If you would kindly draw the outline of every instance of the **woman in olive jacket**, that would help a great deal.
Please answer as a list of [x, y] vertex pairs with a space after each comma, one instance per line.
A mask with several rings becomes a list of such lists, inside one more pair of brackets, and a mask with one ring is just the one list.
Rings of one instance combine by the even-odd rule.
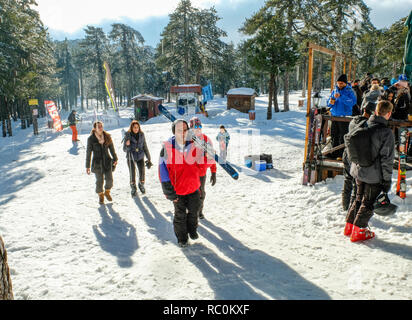
[[[89, 176], [91, 171], [95, 174], [96, 180], [96, 192], [99, 196], [99, 203], [104, 204], [105, 195], [108, 201], [113, 201], [110, 192], [113, 186], [113, 175], [112, 173], [117, 164], [118, 158], [116, 154], [112, 139], [110, 134], [104, 131], [102, 122], [98, 121], [93, 124], [93, 128], [87, 142], [86, 161], [86, 171]], [[105, 180], [105, 191], [104, 193], [103, 186]], [[91, 159], [92, 153], [94, 158]]]

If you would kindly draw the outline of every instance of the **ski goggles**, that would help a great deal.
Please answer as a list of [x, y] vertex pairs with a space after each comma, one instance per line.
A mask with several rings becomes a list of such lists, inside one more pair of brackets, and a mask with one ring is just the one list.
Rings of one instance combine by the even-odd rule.
[[202, 125], [198, 124], [195, 124], [193, 128], [196, 129], [202, 129]]

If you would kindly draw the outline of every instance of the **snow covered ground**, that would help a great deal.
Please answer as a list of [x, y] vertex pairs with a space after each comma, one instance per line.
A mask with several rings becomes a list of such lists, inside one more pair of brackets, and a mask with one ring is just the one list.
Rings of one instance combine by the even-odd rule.
[[[32, 129], [22, 130], [15, 125], [13, 138], [0, 138], [0, 234], [4, 239], [8, 252], [15, 299], [132, 299], [137, 300], [196, 299], [412, 299], [412, 187], [412, 178], [408, 178], [408, 197], [405, 204], [391, 192], [390, 196], [400, 207], [396, 215], [389, 217], [373, 216], [371, 226], [378, 238], [355, 245], [343, 236], [345, 213], [340, 208], [343, 177], [338, 177], [312, 187], [301, 186], [305, 130], [305, 110], [297, 108], [299, 96], [297, 92], [291, 98], [291, 112], [277, 113], [271, 121], [266, 120], [267, 97], [257, 97], [256, 121], [252, 123], [246, 115], [233, 110], [227, 112], [225, 99], [217, 99], [207, 104], [210, 118], [204, 118], [204, 132], [214, 140], [220, 124], [225, 124], [232, 137], [228, 158], [241, 172], [239, 181], [233, 181], [222, 169], [218, 170], [218, 184], [213, 188], [208, 181], [205, 208], [206, 220], [200, 222], [200, 239], [184, 250], [177, 246], [172, 224], [173, 205], [162, 195], [156, 165], [162, 142], [171, 135], [171, 124], [163, 117], [152, 119], [143, 126], [155, 167], [147, 171], [147, 195], [131, 199], [129, 192], [128, 171], [124, 153], [121, 148], [122, 130], [128, 127], [130, 110], [122, 110], [120, 127], [113, 122], [107, 129], [112, 134], [120, 161], [114, 175], [113, 204], [99, 207], [94, 188], [95, 178], [85, 174], [85, 149], [72, 147], [70, 128], [60, 134], [52, 133], [41, 119], [40, 135], [33, 138]], [[243, 167], [243, 156], [252, 153], [272, 153], [274, 162], [274, 170], [257, 174]], [[90, 131], [90, 125], [85, 122], [79, 136], [84, 146]]]

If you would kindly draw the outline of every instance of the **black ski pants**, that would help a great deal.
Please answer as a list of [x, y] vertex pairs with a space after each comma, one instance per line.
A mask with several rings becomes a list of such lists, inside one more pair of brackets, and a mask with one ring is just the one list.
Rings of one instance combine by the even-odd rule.
[[348, 161], [346, 153], [344, 151], [343, 157], [344, 169], [343, 173], [344, 177], [344, 183], [342, 191], [342, 206], [343, 210], [347, 211], [355, 200], [356, 198], [357, 188], [356, 181], [350, 174], [350, 164]]
[[[348, 132], [349, 126], [349, 122], [332, 121], [331, 131], [332, 147], [336, 147], [344, 143], [344, 137]], [[342, 157], [344, 149], [341, 149], [331, 153], [330, 157], [335, 158]]]
[[130, 178], [130, 183], [132, 184], [136, 184], [136, 166], [139, 172], [139, 181], [142, 183], [146, 182], [145, 181], [145, 166], [144, 159], [142, 159], [138, 161], [129, 160], [127, 161], [128, 163]]
[[204, 201], [205, 201], [206, 193], [205, 189], [206, 181], [206, 175], [202, 177], [200, 177], [200, 184], [201, 182], [200, 191], [200, 204], [198, 214], [198, 216], [203, 213]]
[[198, 189], [197, 191], [191, 194], [183, 196], [178, 196], [178, 201], [174, 205], [175, 210], [173, 223], [174, 227], [174, 231], [177, 238], [179, 242], [186, 242], [188, 239], [188, 234], [193, 234], [197, 232], [198, 222], [198, 213], [200, 205], [200, 193]]
[[346, 218], [346, 222], [353, 224], [361, 228], [367, 228], [369, 221], [373, 215], [373, 206], [382, 189], [381, 184], [368, 184], [362, 181], [356, 180], [357, 188], [357, 194], [356, 199], [349, 210]]

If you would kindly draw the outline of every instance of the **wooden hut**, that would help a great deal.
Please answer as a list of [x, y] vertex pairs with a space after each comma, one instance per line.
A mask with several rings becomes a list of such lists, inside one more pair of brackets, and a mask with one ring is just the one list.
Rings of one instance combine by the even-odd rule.
[[169, 93], [176, 95], [176, 105], [177, 111], [181, 114], [194, 114], [201, 113], [200, 104], [200, 97], [202, 94], [202, 87], [197, 84], [184, 84], [186, 85], [172, 86]]
[[229, 110], [233, 108], [240, 111], [244, 113], [249, 113], [249, 111], [255, 110], [255, 98], [257, 95], [255, 90], [250, 88], [236, 88], [228, 91], [227, 96], [227, 109]]
[[164, 99], [162, 98], [156, 97], [149, 95], [139, 95], [131, 99], [134, 103], [134, 109], [135, 119], [143, 122], [148, 120], [159, 115], [160, 113], [158, 109], [158, 106], [163, 103]]

